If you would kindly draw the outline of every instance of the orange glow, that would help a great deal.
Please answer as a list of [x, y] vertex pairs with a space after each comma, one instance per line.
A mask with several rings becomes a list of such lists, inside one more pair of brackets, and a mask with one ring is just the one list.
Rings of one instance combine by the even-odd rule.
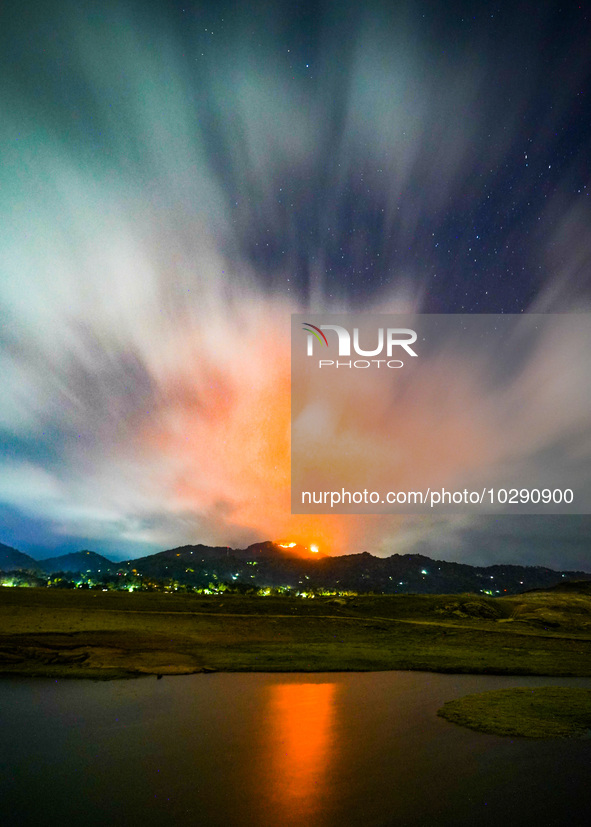
[[141, 450], [158, 458], [154, 466], [159, 486], [164, 482], [170, 509], [182, 514], [196, 514], [196, 542], [240, 543], [273, 537], [289, 537], [291, 542], [308, 548], [311, 535], [327, 554], [337, 553], [346, 546], [355, 517], [347, 519], [336, 515], [292, 515], [290, 499], [290, 354], [283, 323], [273, 330], [266, 316], [248, 329], [248, 324], [241, 330], [239, 354], [220, 352], [219, 341], [229, 337], [235, 341], [236, 333], [212, 330], [213, 345], [195, 339], [194, 334], [180, 332], [168, 355], [163, 353], [161, 406], [140, 435]]
[[326, 799], [328, 782], [327, 773], [333, 741], [337, 683], [291, 683], [271, 685], [267, 717], [271, 731], [272, 754], [270, 764], [269, 780], [274, 786], [275, 797], [281, 810], [283, 823], [289, 823], [291, 817], [295, 823], [301, 824], [306, 813], [315, 809], [315, 799]]
[[[395, 515], [291, 514], [290, 399], [291, 382], [287, 308], [250, 305], [244, 301], [236, 318], [217, 318], [214, 312], [206, 329], [180, 328], [166, 351], [158, 351], [159, 403], [138, 434], [139, 452], [147, 459], [152, 479], [146, 481], [186, 527], [187, 541], [240, 546], [275, 537], [290, 539], [285, 546], [306, 557], [356, 552], [377, 549], [376, 537], [391, 553], [393, 542], [404, 543], [400, 528], [405, 518]], [[325, 479], [327, 469], [333, 469], [344, 488], [355, 490], [370, 468], [377, 487], [386, 492], [393, 486], [393, 463], [416, 490], [449, 483], [457, 474], [465, 476], [502, 460], [487, 400], [482, 396], [478, 373], [467, 357], [427, 365], [412, 392], [399, 397], [395, 406], [380, 383], [366, 376], [358, 377], [355, 393], [345, 384], [334, 392], [334, 409], [342, 412], [337, 425], [320, 438], [311, 419], [310, 448], [300, 465], [313, 474], [316, 490], [331, 490]], [[301, 406], [314, 399], [314, 385]]]

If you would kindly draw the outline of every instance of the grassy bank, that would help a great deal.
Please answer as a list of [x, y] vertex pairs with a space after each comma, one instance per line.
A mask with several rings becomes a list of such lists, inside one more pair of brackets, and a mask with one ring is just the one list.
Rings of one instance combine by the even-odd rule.
[[168, 594], [1, 588], [0, 597], [0, 673], [11, 674], [106, 678], [156, 674], [184, 674], [202, 671], [312, 671], [408, 669], [446, 672], [570, 676], [591, 676], [591, 598], [587, 595], [556, 595], [541, 592], [519, 597], [493, 599], [474, 595], [367, 596], [342, 600], [228, 596], [223, 598]]
[[541, 687], [537, 688], [513, 688], [486, 692], [467, 696], [447, 703], [438, 711], [438, 715], [452, 722], [477, 731], [506, 736], [519, 736], [535, 738], [564, 737], [582, 737], [591, 729], [591, 690], [565, 687]]

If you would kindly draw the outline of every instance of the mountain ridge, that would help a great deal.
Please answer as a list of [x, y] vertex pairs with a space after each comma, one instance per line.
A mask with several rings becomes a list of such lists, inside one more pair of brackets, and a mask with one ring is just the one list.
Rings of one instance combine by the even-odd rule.
[[44, 559], [37, 562], [39, 569], [47, 574], [55, 572], [87, 573], [110, 572], [116, 572], [120, 566], [102, 555], [92, 551], [86, 550], [81, 551]]
[[302, 591], [306, 589], [330, 589], [391, 594], [402, 593], [450, 593], [473, 592], [496, 596], [534, 589], [553, 587], [567, 580], [591, 580], [591, 573], [577, 570], [557, 570], [546, 567], [496, 563], [490, 566], [473, 566], [467, 563], [438, 560], [419, 554], [393, 554], [388, 557], [377, 557], [366, 551], [342, 556], [317, 555], [303, 546], [262, 541], [239, 550], [228, 546], [186, 545], [118, 563], [94, 552], [85, 550], [39, 561], [11, 547], [0, 544], [0, 570], [8, 571], [21, 568], [50, 573], [57, 571], [88, 574], [124, 572], [139, 577], [174, 581], [188, 586], [201, 587], [225, 583], [244, 588], [285, 587]]
[[0, 570], [9, 571], [19, 569], [36, 569], [37, 565], [37, 561], [30, 556], [10, 546], [0, 543]]

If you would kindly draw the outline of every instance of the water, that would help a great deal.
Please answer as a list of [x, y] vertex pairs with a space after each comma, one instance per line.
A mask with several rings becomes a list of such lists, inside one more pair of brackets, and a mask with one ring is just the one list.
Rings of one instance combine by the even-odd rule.
[[435, 713], [444, 701], [476, 691], [513, 686], [570, 685], [591, 687], [591, 680], [444, 675], [410, 672], [345, 674], [221, 674], [109, 682], [8, 679], [0, 681], [0, 822], [4, 825], [210, 825], [247, 827], [391, 825], [587, 825], [590, 805], [591, 740], [565, 741], [510, 739], [470, 732], [438, 718]]

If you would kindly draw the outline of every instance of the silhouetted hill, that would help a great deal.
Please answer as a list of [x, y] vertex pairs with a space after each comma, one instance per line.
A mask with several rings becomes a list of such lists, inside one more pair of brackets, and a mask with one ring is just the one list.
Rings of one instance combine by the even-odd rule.
[[326, 588], [346, 591], [392, 593], [453, 593], [472, 592], [496, 595], [519, 593], [528, 589], [553, 587], [565, 579], [591, 579], [591, 574], [572, 571], [556, 571], [547, 568], [510, 565], [496, 565], [488, 567], [475, 567], [465, 564], [434, 560], [421, 555], [393, 555], [387, 558], [376, 557], [366, 552], [351, 555], [316, 557], [303, 547], [286, 548], [269, 541], [254, 544], [245, 549], [234, 549], [229, 547], [185, 546], [126, 562], [123, 567], [148, 577], [175, 580], [189, 585], [206, 586], [210, 583], [223, 582], [255, 587], [288, 586], [295, 588]]
[[559, 571], [537, 566], [497, 565], [486, 567], [475, 567], [468, 564], [434, 560], [419, 554], [393, 555], [387, 558], [375, 557], [367, 552], [333, 557], [320, 555], [303, 546], [265, 541], [240, 549], [223, 546], [187, 545], [121, 563], [113, 563], [105, 557], [90, 551], [81, 551], [40, 561], [0, 543], [0, 572], [26, 569], [47, 572], [89, 572], [102, 575], [124, 570], [157, 580], [174, 581], [191, 586], [207, 587], [211, 583], [228, 583], [245, 589], [286, 586], [304, 591], [314, 589], [392, 594], [401, 593], [449, 594], [471, 592], [498, 596], [518, 593], [530, 590], [558, 588], [583, 590], [587, 588], [584, 583], [574, 586], [565, 581], [591, 581], [591, 573], [567, 570]]
[[36, 566], [46, 573], [60, 572], [83, 573], [89, 572], [96, 573], [103, 573], [116, 572], [120, 566], [113, 563], [105, 557], [92, 551], [83, 550], [56, 557], [50, 558], [37, 562]]
[[28, 555], [17, 550], [9, 546], [0, 543], [0, 570], [5, 571], [22, 570], [26, 569], [37, 570], [39, 566], [36, 560]]
[[202, 575], [202, 579], [211, 579], [214, 574], [220, 579], [237, 579], [239, 570], [250, 578], [254, 571], [253, 566], [262, 566], [264, 571], [273, 571], [276, 567], [290, 569], [293, 562], [300, 563], [305, 562], [299, 555], [305, 554], [310, 558], [311, 554], [304, 546], [283, 547], [270, 541], [252, 544], [245, 549], [235, 549], [228, 546], [218, 547], [210, 547], [202, 544], [183, 546], [127, 561], [120, 566], [148, 576], [159, 578], [169, 577], [180, 578], [185, 582], [191, 582], [190, 574]]

